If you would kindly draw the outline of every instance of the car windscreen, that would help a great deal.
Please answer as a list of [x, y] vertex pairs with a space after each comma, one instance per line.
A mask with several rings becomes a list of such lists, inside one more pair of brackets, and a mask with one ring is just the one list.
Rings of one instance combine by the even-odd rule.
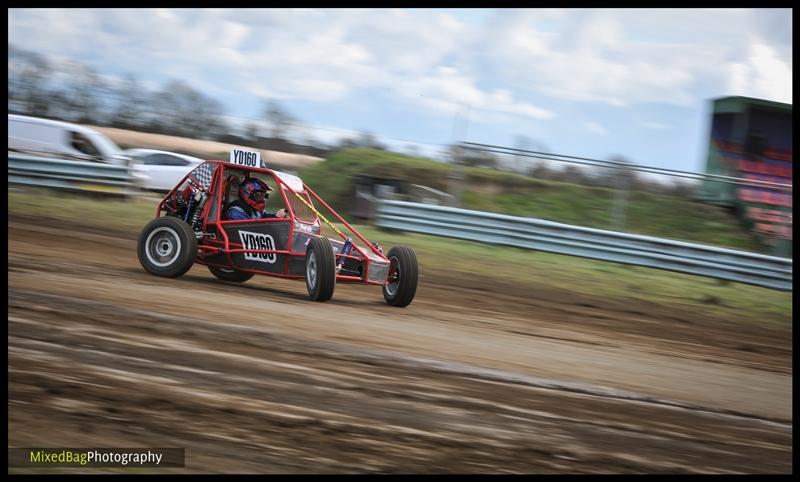
[[105, 155], [124, 155], [120, 148], [112, 141], [105, 136], [98, 133], [91, 132], [86, 134], [92, 141], [95, 145], [99, 145]]

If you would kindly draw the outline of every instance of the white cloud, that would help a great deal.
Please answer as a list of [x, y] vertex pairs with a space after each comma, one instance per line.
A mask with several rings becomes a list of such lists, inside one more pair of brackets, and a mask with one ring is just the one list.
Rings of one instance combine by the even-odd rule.
[[650, 121], [646, 121], [641, 124], [646, 128], [654, 130], [669, 130], [673, 129], [673, 126], [669, 124], [658, 122]]
[[584, 123], [584, 126], [588, 132], [598, 135], [602, 135], [604, 136], [609, 134], [609, 131], [605, 127], [598, 123], [594, 121], [588, 121]]
[[296, 81], [293, 85], [300, 90], [307, 99], [319, 101], [326, 101], [339, 99], [344, 97], [350, 90], [347, 84], [333, 80], [319, 79], [303, 79]]
[[237, 48], [240, 47], [244, 39], [250, 34], [252, 29], [248, 26], [229, 21], [223, 21], [219, 29], [219, 41], [222, 46], [230, 51], [236, 51]]
[[600, 9], [498, 9], [465, 22], [465, 11], [414, 9], [9, 9], [9, 43], [44, 54], [87, 61], [99, 71], [112, 66], [116, 72], [133, 72], [146, 82], [169, 77], [184, 79], [218, 97], [241, 96], [289, 98], [327, 102], [341, 101], [372, 90], [440, 115], [451, 116], [458, 105], [470, 105], [485, 121], [535, 123], [553, 118], [554, 112], [542, 107], [545, 97], [571, 102], [598, 102], [622, 108], [642, 103], [667, 103], [696, 107], [711, 97], [734, 94], [791, 102], [791, 47], [780, 43], [791, 36], [791, 9]]
[[164, 8], [156, 8], [155, 11], [156, 16], [167, 21], [171, 21], [175, 19], [176, 18], [175, 14], [170, 11], [170, 9]]
[[731, 62], [725, 67], [728, 74], [728, 94], [733, 95], [741, 95], [792, 104], [792, 71], [790, 63], [778, 57], [774, 49], [769, 46], [758, 41], [754, 41], [749, 47], [747, 58], [741, 62]]
[[[708, 11], [676, 9], [614, 9], [590, 10], [576, 9], [567, 11], [555, 21], [543, 22], [537, 11], [524, 11], [510, 20], [500, 13], [501, 21], [487, 24], [478, 53], [486, 70], [501, 75], [499, 82], [512, 87], [516, 94], [542, 94], [573, 102], [599, 102], [620, 106], [642, 103], [668, 103], [692, 107], [711, 97], [722, 95], [726, 82], [721, 69], [725, 61], [742, 62], [742, 53], [748, 50], [748, 33], [763, 30], [763, 26], [752, 19], [764, 15], [763, 11], [716, 9]], [[791, 17], [790, 11], [785, 9], [777, 13], [777, 19]], [[787, 92], [787, 86], [774, 86], [775, 91]], [[778, 71], [781, 66], [774, 64], [769, 69]], [[764, 86], [759, 90], [770, 92], [772, 87]], [[762, 53], [759, 57], [766, 61], [769, 57]], [[756, 89], [754, 81], [748, 88]], [[791, 33], [791, 19], [787, 27]], [[773, 26], [781, 22], [771, 21]]]
[[428, 15], [423, 11], [389, 10], [378, 10], [370, 13], [349, 32], [353, 40], [359, 43], [369, 50], [375, 60], [380, 63], [382, 68], [395, 75], [413, 75], [426, 72], [440, 64], [443, 57], [457, 51], [463, 45], [464, 39], [470, 38], [471, 33], [453, 17], [443, 14]]
[[487, 123], [487, 118], [497, 122], [511, 123], [519, 122], [520, 118], [539, 121], [551, 119], [555, 116], [553, 112], [525, 102], [514, 99], [512, 92], [506, 89], [498, 89], [488, 92], [477, 87], [472, 80], [453, 68], [440, 67], [431, 75], [417, 79], [408, 79], [399, 86], [398, 93], [408, 99], [416, 103], [449, 115], [460, 108], [466, 107], [475, 112], [471, 117], [473, 121]]

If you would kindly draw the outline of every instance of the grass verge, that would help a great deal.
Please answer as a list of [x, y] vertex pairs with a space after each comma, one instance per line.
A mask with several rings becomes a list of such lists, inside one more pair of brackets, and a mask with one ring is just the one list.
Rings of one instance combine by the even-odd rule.
[[[755, 236], [744, 227], [734, 214], [722, 208], [672, 195], [638, 191], [628, 192], [619, 214], [615, 214], [619, 193], [612, 189], [545, 180], [485, 168], [463, 167], [462, 206], [467, 209], [538, 218], [564, 223], [706, 244], [769, 254], [770, 248], [758, 242]], [[323, 161], [301, 170], [300, 175], [316, 192], [343, 212], [347, 212], [353, 203], [355, 176], [365, 174], [379, 178], [396, 179], [429, 186], [446, 192], [452, 188], [450, 179], [454, 166], [396, 153], [371, 149], [346, 149], [333, 154]]]

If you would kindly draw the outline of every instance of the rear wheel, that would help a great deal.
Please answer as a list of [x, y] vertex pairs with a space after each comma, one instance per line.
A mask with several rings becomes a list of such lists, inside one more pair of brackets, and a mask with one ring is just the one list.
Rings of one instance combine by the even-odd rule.
[[211, 273], [217, 278], [225, 281], [238, 282], [244, 282], [250, 279], [254, 276], [254, 273], [246, 272], [233, 269], [209, 265], [208, 268]]
[[418, 262], [414, 251], [410, 248], [401, 246], [391, 248], [387, 256], [390, 261], [389, 273], [387, 282], [383, 288], [383, 294], [387, 304], [391, 306], [400, 307], [404, 307], [410, 304], [414, 297], [416, 292], [418, 277]]
[[305, 276], [309, 297], [314, 301], [328, 301], [332, 296], [334, 291], [336, 274], [335, 267], [335, 258], [331, 244], [329, 240], [323, 237], [315, 237], [310, 240], [306, 253], [306, 272]]
[[146, 225], [139, 235], [137, 246], [138, 259], [145, 270], [154, 275], [165, 277], [179, 277], [188, 271], [193, 265], [197, 252], [197, 240], [194, 232], [189, 225], [177, 218], [164, 216], [154, 219]]

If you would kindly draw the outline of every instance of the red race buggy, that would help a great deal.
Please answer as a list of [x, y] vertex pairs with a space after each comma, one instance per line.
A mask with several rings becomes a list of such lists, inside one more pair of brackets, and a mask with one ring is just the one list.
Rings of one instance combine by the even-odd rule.
[[[411, 248], [399, 246], [393, 248], [385, 255], [378, 244], [370, 242], [348, 223], [297, 176], [255, 165], [261, 166], [259, 153], [255, 153], [259, 160], [257, 164], [249, 160], [236, 165], [233, 153], [230, 162], [210, 160], [193, 169], [159, 202], [155, 218], [142, 229], [138, 239], [137, 253], [141, 265], [151, 274], [166, 277], [179, 277], [188, 271], [194, 263], [204, 264], [219, 279], [232, 282], [243, 282], [258, 274], [305, 280], [311, 301], [326, 301], [331, 298], [337, 283], [356, 283], [382, 286], [386, 303], [401, 308], [410, 304], [416, 292], [418, 273], [417, 257]], [[285, 208], [286, 217], [239, 220], [225, 220], [226, 205], [236, 201], [240, 184], [250, 178], [260, 179], [273, 189], [268, 209]], [[315, 206], [320, 206], [342, 226], [338, 227]], [[245, 155], [237, 151], [236, 160], [249, 158]]]

